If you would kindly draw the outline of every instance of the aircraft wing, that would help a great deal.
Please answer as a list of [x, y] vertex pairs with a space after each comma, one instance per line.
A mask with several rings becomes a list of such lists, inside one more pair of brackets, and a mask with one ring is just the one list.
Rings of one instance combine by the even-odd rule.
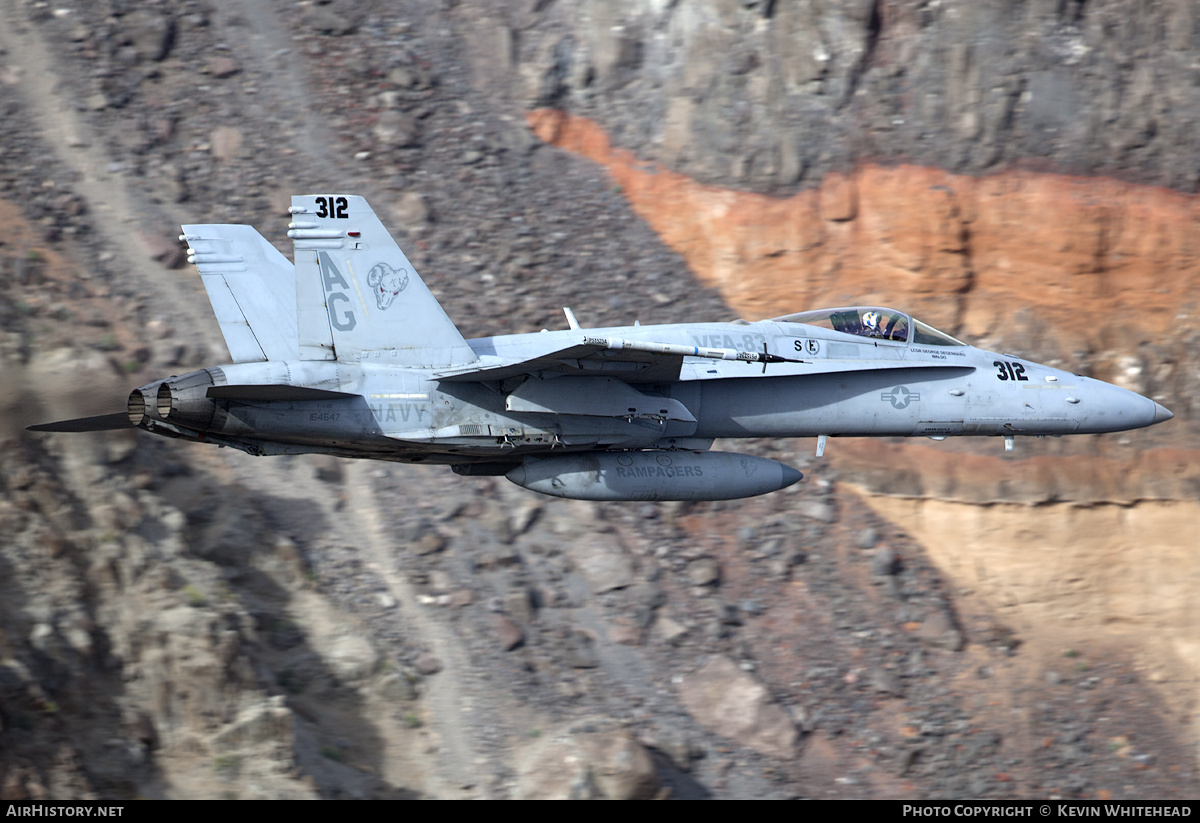
[[626, 382], [667, 382], [679, 379], [684, 357], [740, 361], [752, 363], [802, 362], [776, 355], [721, 348], [713, 348], [591, 335], [583, 335], [577, 344], [550, 353], [511, 363], [468, 367], [437, 373], [441, 379], [451, 381], [483, 381], [500, 380], [521, 375], [538, 375], [546, 372], [611, 376]]
[[[915, 362], [903, 360], [835, 359], [801, 360], [768, 353], [629, 340], [618, 338], [583, 336], [578, 344], [523, 360], [488, 364], [482, 363], [436, 372], [436, 378], [450, 382], [490, 382], [525, 375], [544, 377], [554, 375], [608, 376], [629, 383], [660, 382], [709, 379], [705, 373], [681, 374], [684, 357], [763, 364], [764, 373], [768, 364], [775, 364], [773, 374], [798, 376], [855, 371], [951, 367], [964, 368], [964, 364], [951, 362]], [[713, 379], [737, 376], [723, 369], [719, 374], [713, 371]], [[744, 376], [753, 377], [757, 372], [748, 370]]]
[[678, 354], [660, 354], [631, 350], [613, 350], [596, 342], [583, 342], [556, 351], [519, 361], [438, 371], [437, 378], [451, 382], [490, 382], [525, 375], [547, 376], [552, 374], [600, 376], [614, 377], [625, 382], [669, 382], [679, 379], [683, 356]]

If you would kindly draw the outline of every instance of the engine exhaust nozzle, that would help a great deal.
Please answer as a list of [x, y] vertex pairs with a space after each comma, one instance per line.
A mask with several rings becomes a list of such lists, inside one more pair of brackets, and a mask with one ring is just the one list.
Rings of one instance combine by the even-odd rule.
[[146, 418], [150, 407], [143, 389], [134, 389], [130, 394], [127, 401], [127, 413], [130, 424], [136, 427], [141, 427]]

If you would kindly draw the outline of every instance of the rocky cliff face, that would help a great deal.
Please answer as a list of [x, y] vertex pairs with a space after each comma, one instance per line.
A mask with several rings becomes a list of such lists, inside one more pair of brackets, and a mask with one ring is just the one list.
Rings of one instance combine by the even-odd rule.
[[702, 280], [717, 287], [736, 309], [755, 319], [801, 307], [876, 302], [901, 305], [930, 322], [983, 345], [1038, 354], [1179, 404], [1185, 420], [1199, 388], [1187, 355], [1199, 345], [1197, 287], [1200, 282], [1200, 255], [1192, 234], [1197, 205], [1194, 197], [1161, 188], [1112, 180], [1020, 171], [973, 177], [909, 165], [889, 167], [866, 163], [850, 174], [829, 173], [818, 186], [783, 198], [698, 183], [685, 175], [645, 162], [632, 152], [613, 148], [607, 134], [594, 122], [550, 109], [530, 113], [530, 124], [541, 138], [604, 164], [633, 206], [686, 261]]
[[1191, 235], [1195, 197], [1144, 185], [1021, 171], [977, 179], [921, 167], [864, 165], [851, 174], [829, 173], [818, 188], [782, 198], [705, 185], [615, 149], [594, 122], [541, 109], [528, 118], [539, 137], [604, 164], [638, 213], [738, 310], [752, 317], [779, 315], [799, 306], [869, 303], [900, 305], [979, 345], [1067, 365], [1156, 397], [1179, 411], [1171, 429], [1064, 444], [1055, 458], [1004, 459], [973, 444], [885, 446], [877, 443], [838, 444], [830, 457], [876, 511], [910, 531], [959, 585], [977, 592], [1046, 653], [1101, 634], [1153, 672], [1177, 709], [1190, 716], [1197, 696], [1187, 684], [1200, 676], [1200, 653], [1192, 639], [1200, 629], [1188, 592], [1200, 579], [1189, 523], [1198, 519], [1194, 409], [1200, 394], [1200, 375], [1191, 366], [1200, 347], [1195, 327], [1200, 270]]
[[1200, 17], [1193, 3], [1177, 0], [1139, 4], [1135, 13], [1121, 0], [1044, 0], [1024, 3], [899, 0], [780, 2], [773, 0], [709, 0], [699, 3], [635, 0], [518, 4], [503, 9], [467, 0], [458, 13], [476, 20], [482, 48], [475, 54], [491, 78], [503, 77], [504, 62], [519, 62], [520, 81], [508, 88], [531, 107], [551, 105], [592, 116], [604, 123], [619, 144], [703, 182], [731, 184], [766, 191], [819, 183], [829, 171], [847, 171], [865, 159], [912, 163], [971, 175], [1025, 163], [1071, 173], [1100, 171], [1193, 193], [1199, 176], [1196, 118], [1200, 96], [1194, 60]]
[[638, 213], [740, 312], [758, 317], [820, 304], [874, 301], [897, 304], [975, 342], [1060, 363], [1177, 404], [1180, 428], [1188, 428], [1199, 386], [1189, 363], [1199, 344], [1196, 287], [1200, 266], [1192, 233], [1200, 142], [1194, 125], [1196, 9], [1187, 2], [1148, 3], [1134, 16], [1120, 2], [966, 3], [886, 2], [788, 4], [729, 0], [684, 4], [630, 0], [615, 3], [537, 4], [502, 9], [465, 1], [455, 10], [468, 32], [477, 83], [533, 111], [530, 122], [541, 138], [604, 164]]
[[[556, 50], [531, 51], [513, 95], [542, 107], [527, 116], [539, 138], [603, 164], [638, 213], [745, 317], [766, 317], [810, 306], [867, 303], [899, 305], [980, 346], [1022, 354], [1090, 374], [1154, 397], [1177, 410], [1177, 421], [1152, 432], [1055, 444], [1037, 451], [1058, 456], [1005, 460], [972, 444], [841, 444], [831, 457], [874, 509], [911, 530], [953, 578], [1052, 647], [1072, 633], [1144, 639], [1124, 648], [1163, 681], [1196, 682], [1200, 661], [1191, 638], [1200, 628], [1187, 596], [1148, 581], [1197, 578], [1190, 533], [1181, 524], [1195, 518], [1196, 465], [1200, 294], [1193, 107], [1196, 11], [1186, 3], [1149, 3], [1135, 21], [1124, 6], [1102, 3], [985, 4], [878, 2], [855, 4], [706, 3], [684, 5], [631, 2], [561, 8], [557, 34], [531, 24]], [[1193, 687], [1166, 687], [1176, 708], [1191, 716], [1198, 698]], [[1052, 564], [1033, 559], [1046, 544], [1058, 547]]]

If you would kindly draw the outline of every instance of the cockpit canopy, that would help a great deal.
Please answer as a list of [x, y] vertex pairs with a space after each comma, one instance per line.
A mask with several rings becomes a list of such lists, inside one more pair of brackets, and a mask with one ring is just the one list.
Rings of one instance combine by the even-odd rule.
[[881, 307], [861, 306], [814, 310], [773, 318], [774, 322], [807, 324], [849, 334], [902, 343], [911, 342], [918, 345], [937, 346], [966, 346], [962, 342], [940, 331], [897, 310]]

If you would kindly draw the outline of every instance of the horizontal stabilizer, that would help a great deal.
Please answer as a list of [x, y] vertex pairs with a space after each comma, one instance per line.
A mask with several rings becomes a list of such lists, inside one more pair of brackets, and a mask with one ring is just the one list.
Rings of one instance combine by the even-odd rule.
[[86, 432], [107, 431], [133, 428], [127, 412], [119, 412], [109, 414], [28, 426], [26, 430], [38, 432]]
[[361, 396], [355, 394], [298, 386], [271, 384], [253, 384], [249, 385], [234, 385], [212, 386], [207, 389], [206, 396], [212, 399], [267, 402], [274, 401], [303, 401], [344, 399]]

